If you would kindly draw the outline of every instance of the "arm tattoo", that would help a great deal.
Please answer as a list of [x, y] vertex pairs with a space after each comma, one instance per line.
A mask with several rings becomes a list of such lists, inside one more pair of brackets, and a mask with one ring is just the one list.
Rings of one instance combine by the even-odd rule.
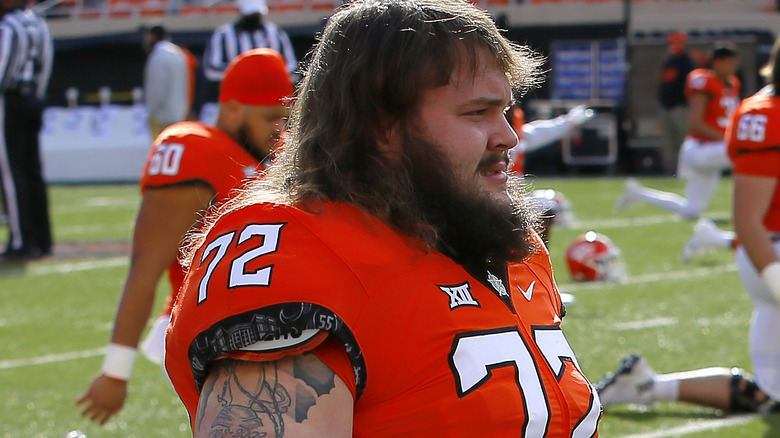
[[[304, 383], [298, 383], [295, 416], [296, 421], [300, 423], [307, 418], [309, 408], [316, 404], [316, 398], [329, 393], [335, 386], [335, 374], [328, 368], [318, 360], [314, 359], [313, 355], [306, 355], [302, 356], [296, 356], [293, 360], [293, 376]], [[311, 394], [312, 389], [316, 394]]]
[[[292, 375], [295, 379], [296, 385], [293, 397], [285, 384], [279, 381], [279, 362], [269, 362], [255, 363], [223, 359], [219, 377], [203, 389], [201, 399], [211, 396], [220, 391], [213, 399], [222, 407], [211, 425], [210, 438], [228, 438], [232, 437], [253, 438], [282, 438], [285, 434], [285, 419], [300, 423], [307, 419], [309, 409], [316, 405], [317, 398], [330, 392], [335, 386], [334, 373], [311, 354], [292, 357]], [[239, 378], [236, 368], [249, 365], [258, 371], [254, 378], [249, 379], [245, 375]], [[217, 381], [221, 381], [221, 390], [216, 388]]]
[[[208, 400], [210, 397], [214, 389], [216, 383], [216, 379], [207, 379], [201, 392], [200, 400]], [[198, 405], [196, 417], [196, 428], [200, 429], [207, 405], [207, 403], [199, 403]]]

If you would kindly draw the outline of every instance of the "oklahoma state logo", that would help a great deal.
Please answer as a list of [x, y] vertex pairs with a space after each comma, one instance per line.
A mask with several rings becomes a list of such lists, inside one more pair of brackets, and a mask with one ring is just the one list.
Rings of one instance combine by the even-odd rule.
[[471, 292], [469, 283], [467, 282], [457, 285], [451, 285], [447, 286], [441, 285], [437, 285], [443, 293], [444, 292], [449, 298], [450, 309], [454, 309], [463, 306], [473, 306], [480, 307], [480, 304], [473, 297]]

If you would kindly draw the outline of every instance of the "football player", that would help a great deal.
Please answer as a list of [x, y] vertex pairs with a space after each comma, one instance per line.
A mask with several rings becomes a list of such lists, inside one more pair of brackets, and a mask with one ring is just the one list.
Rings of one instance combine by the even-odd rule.
[[712, 51], [710, 69], [695, 69], [687, 76], [686, 91], [689, 102], [689, 133], [681, 148], [678, 170], [678, 176], [686, 180], [686, 193], [684, 197], [677, 194], [644, 187], [639, 182], [632, 178], [627, 179], [624, 190], [616, 205], [618, 211], [635, 202], [644, 202], [675, 213], [684, 218], [694, 220], [698, 218], [708, 205], [718, 186], [722, 172], [730, 167], [724, 142], [724, 134], [730, 115], [740, 102], [740, 82], [735, 75], [738, 64], [738, 59], [735, 44], [721, 42], [716, 44]]
[[617, 369], [603, 377], [596, 386], [601, 400], [604, 407], [623, 404], [633, 404], [650, 406], [657, 402], [672, 401], [686, 402], [730, 412], [768, 412], [776, 409], [776, 404], [762, 392], [753, 377], [740, 368], [712, 367], [689, 371], [659, 374], [654, 371], [645, 358], [635, 353], [624, 359]]
[[530, 152], [548, 146], [572, 133], [576, 128], [595, 117], [595, 111], [583, 105], [577, 105], [566, 113], [552, 119], [535, 120], [530, 122], [526, 122], [523, 110], [517, 106], [513, 106], [509, 112], [511, 123], [518, 137], [518, 144], [510, 150], [510, 170], [523, 176], [525, 170], [524, 166], [525, 156]]
[[680, 373], [656, 374], [643, 358], [633, 355], [625, 359], [615, 372], [602, 379], [597, 386], [604, 406], [623, 403], [651, 404], [656, 401], [680, 400], [729, 411], [766, 412], [778, 411], [780, 396], [780, 339], [776, 335], [780, 330], [780, 187], [780, 151], [777, 146], [780, 142], [780, 98], [776, 92], [780, 87], [780, 38], [775, 42], [769, 64], [761, 71], [770, 84], [753, 96], [744, 100], [732, 115], [725, 134], [728, 156], [733, 164], [734, 182], [732, 212], [737, 241], [736, 256], [739, 274], [749, 297], [754, 306], [749, 339], [754, 378], [742, 370], [717, 367]]
[[165, 310], [145, 340], [145, 351], [150, 359], [161, 363], [164, 332], [168, 322], [172, 304], [183, 280], [184, 269], [177, 260], [180, 243], [188, 229], [193, 226], [210, 206], [222, 202], [245, 180], [268, 166], [288, 111], [285, 101], [292, 96], [293, 88], [283, 59], [280, 54], [270, 49], [255, 49], [239, 56], [230, 65], [221, 86], [219, 101], [221, 105], [216, 127], [197, 122], [181, 122], [166, 128], [155, 140], [141, 175], [140, 188], [143, 195], [133, 234], [131, 264], [116, 314], [113, 332], [100, 373], [76, 403], [85, 404], [81, 414], [102, 425], [123, 406], [140, 338], [150, 316], [159, 279], [167, 269], [172, 291]]
[[431, 437], [596, 436], [601, 407], [561, 330], [562, 306], [545, 246], [534, 229], [535, 219], [517, 177], [507, 174], [507, 152], [518, 141], [504, 114], [512, 103], [513, 89], [525, 89], [539, 80], [540, 59], [526, 48], [510, 43], [497, 29], [491, 17], [465, 0], [354, 0], [330, 17], [314, 50], [291, 114], [290, 141], [264, 178], [219, 209], [211, 222], [194, 236], [189, 258], [191, 264], [166, 337], [166, 369], [190, 416], [194, 437], [225, 436]]
[[780, 149], [780, 127], [780, 43], [780, 38], [774, 44], [769, 64], [761, 71], [768, 80], [768, 85], [753, 96], [746, 99], [739, 107], [732, 118], [726, 136], [729, 156], [734, 167], [733, 208], [732, 216], [738, 241], [736, 256], [739, 274], [750, 299], [755, 308], [751, 319], [750, 346], [753, 369], [758, 387], [773, 400], [780, 400], [780, 339], [775, 335], [780, 329], [780, 231]]

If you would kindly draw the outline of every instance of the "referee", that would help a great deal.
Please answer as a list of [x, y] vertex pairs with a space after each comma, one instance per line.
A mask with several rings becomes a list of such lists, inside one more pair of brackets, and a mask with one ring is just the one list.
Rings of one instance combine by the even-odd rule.
[[226, 68], [232, 60], [240, 54], [256, 48], [269, 48], [281, 53], [294, 83], [297, 79], [298, 63], [291, 40], [284, 30], [266, 18], [268, 11], [267, 0], [236, 0], [236, 4], [239, 8], [240, 16], [236, 21], [223, 24], [214, 30], [206, 46], [201, 63], [203, 76], [201, 77], [196, 91], [197, 95], [193, 106], [193, 110], [200, 113], [202, 118], [205, 109], [214, 108], [219, 91], [219, 86]]
[[46, 91], [51, 73], [53, 58], [53, 43], [49, 29], [44, 20], [31, 9], [27, 8], [25, 0], [0, 0], [1, 15], [0, 26], [0, 90], [2, 94], [0, 101], [0, 112], [3, 122], [3, 131], [0, 137], [0, 172], [10, 237], [1, 259], [7, 261], [21, 261], [38, 258], [51, 253], [52, 243], [46, 187], [42, 174], [38, 137], [41, 126]]
[[202, 63], [205, 77], [210, 81], [218, 82], [222, 80], [225, 69], [237, 55], [256, 48], [270, 48], [282, 54], [287, 65], [288, 72], [292, 74], [297, 70], [297, 61], [290, 38], [283, 29], [279, 28], [276, 24], [264, 18], [268, 13], [268, 8], [266, 0], [236, 0], [241, 15], [237, 22], [223, 24], [214, 31], [206, 48]]

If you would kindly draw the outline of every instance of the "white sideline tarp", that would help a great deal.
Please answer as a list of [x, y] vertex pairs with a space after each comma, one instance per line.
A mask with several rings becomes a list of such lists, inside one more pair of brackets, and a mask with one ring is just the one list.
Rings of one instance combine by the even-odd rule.
[[50, 107], [45, 110], [43, 118], [43, 126], [39, 137], [45, 180], [49, 183], [90, 183], [113, 182], [137, 182], [152, 141], [147, 122], [147, 112], [142, 104], [129, 106], [109, 105], [100, 107], [86, 106], [72, 108]]

